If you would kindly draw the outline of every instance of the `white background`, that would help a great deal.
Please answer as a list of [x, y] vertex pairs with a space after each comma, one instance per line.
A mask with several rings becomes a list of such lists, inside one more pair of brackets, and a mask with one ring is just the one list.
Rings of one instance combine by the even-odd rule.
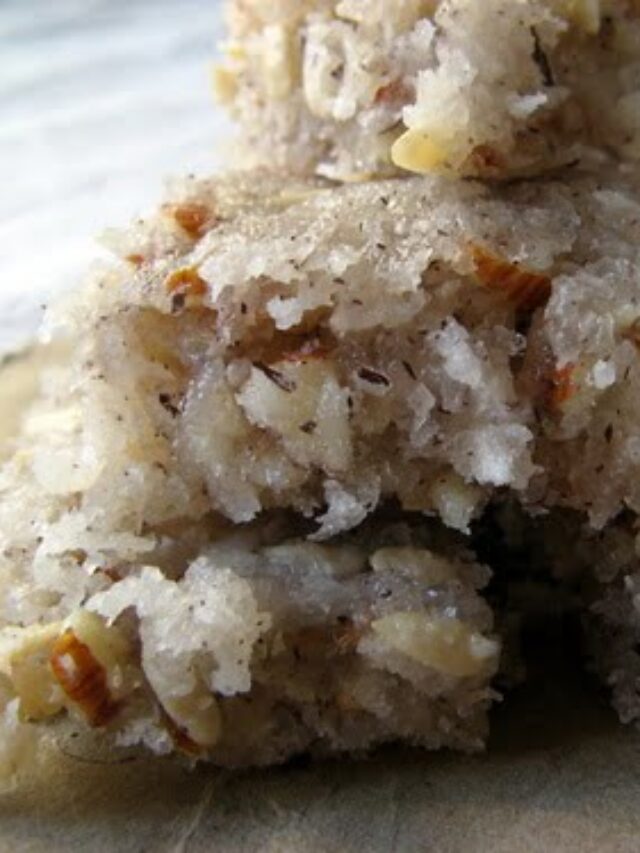
[[222, 39], [221, 0], [0, 0], [0, 353], [20, 345], [35, 333], [43, 305], [61, 290], [78, 284], [89, 261], [101, 252], [93, 238], [108, 225], [125, 225], [133, 216], [150, 208], [160, 197], [166, 176], [213, 171], [220, 159], [219, 146], [229, 137], [230, 127], [212, 100], [208, 71], [218, 42]]

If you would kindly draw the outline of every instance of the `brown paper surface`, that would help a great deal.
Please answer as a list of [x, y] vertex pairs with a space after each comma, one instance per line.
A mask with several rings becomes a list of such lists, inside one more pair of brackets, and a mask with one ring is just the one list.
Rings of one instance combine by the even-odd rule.
[[[640, 734], [620, 726], [607, 706], [606, 697], [580, 673], [576, 659], [564, 658], [559, 649], [534, 670], [530, 684], [514, 691], [494, 713], [488, 754], [472, 757], [389, 747], [367, 759], [335, 761], [235, 773], [204, 767], [191, 769], [176, 761], [129, 754], [106, 754], [73, 740], [50, 750], [38, 772], [14, 791], [0, 797], [0, 852], [45, 853], [88, 851], [194, 853], [201, 851], [337, 851], [510, 851], [582, 851], [640, 851]], [[5, 435], [16, 427], [7, 416], [8, 398], [25, 400], [34, 384], [25, 363], [0, 374], [0, 418]]]

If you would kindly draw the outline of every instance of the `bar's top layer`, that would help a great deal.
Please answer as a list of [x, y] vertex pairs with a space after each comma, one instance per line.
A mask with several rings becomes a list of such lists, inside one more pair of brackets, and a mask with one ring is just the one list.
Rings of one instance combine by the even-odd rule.
[[54, 477], [50, 460], [38, 468], [45, 488], [63, 483], [116, 525], [170, 523], [215, 509], [236, 522], [249, 521], [263, 510], [284, 508], [314, 519], [322, 537], [356, 525], [382, 501], [394, 497], [405, 509], [438, 514], [449, 526], [465, 530], [497, 489], [511, 487], [528, 506], [564, 505], [583, 511], [599, 526], [625, 506], [640, 507], [633, 429], [637, 411], [638, 239], [640, 204], [630, 176], [586, 177], [577, 174], [565, 183], [526, 182], [491, 191], [475, 183], [422, 178], [381, 182], [336, 189], [320, 183], [296, 183], [259, 173], [203, 182], [188, 181], [156, 217], [112, 238], [126, 262], [98, 274], [67, 313], [78, 346], [77, 365], [83, 463], [80, 474], [64, 465]]
[[612, 154], [636, 160], [640, 151], [640, 23], [637, 4], [631, 0], [367, 0], [281, 0], [264, 4], [261, 0], [233, 0], [228, 4], [231, 38], [226, 47], [226, 58], [215, 72], [215, 89], [242, 126], [239, 141], [249, 162], [276, 165], [298, 172], [316, 172], [348, 181], [389, 173], [438, 172], [499, 178], [515, 174], [540, 174], [578, 159], [588, 161]]

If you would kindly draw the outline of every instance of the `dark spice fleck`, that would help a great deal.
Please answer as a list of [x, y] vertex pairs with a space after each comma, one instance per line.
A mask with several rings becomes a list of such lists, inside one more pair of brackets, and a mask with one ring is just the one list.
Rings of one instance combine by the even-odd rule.
[[613, 425], [609, 424], [606, 428], [604, 432], [604, 436], [607, 443], [610, 443], [612, 439], [613, 435]]
[[316, 430], [317, 426], [317, 422], [313, 421], [314, 420], [310, 420], [299, 426], [301, 431], [307, 434], [312, 434]]
[[407, 361], [402, 360], [402, 364], [409, 376], [414, 380], [416, 380], [416, 374], [411, 364]]
[[358, 370], [358, 376], [363, 380], [372, 384], [389, 386], [390, 382], [388, 378], [382, 374], [370, 368], [363, 367]]
[[186, 297], [185, 293], [174, 293], [171, 299], [171, 309], [172, 313], [176, 313], [184, 308]]
[[177, 417], [180, 413], [179, 408], [174, 405], [171, 400], [171, 396], [166, 393], [160, 393], [158, 398], [160, 403], [167, 412], [173, 416], [171, 417]]
[[545, 86], [550, 87], [555, 85], [554, 75], [548, 58], [542, 47], [538, 34], [535, 27], [531, 27], [531, 32], [534, 42], [534, 48], [532, 58], [539, 70]]
[[284, 392], [289, 393], [293, 392], [297, 388], [296, 383], [286, 377], [279, 371], [267, 365], [264, 362], [259, 361], [253, 362], [253, 366], [260, 371], [271, 381]]

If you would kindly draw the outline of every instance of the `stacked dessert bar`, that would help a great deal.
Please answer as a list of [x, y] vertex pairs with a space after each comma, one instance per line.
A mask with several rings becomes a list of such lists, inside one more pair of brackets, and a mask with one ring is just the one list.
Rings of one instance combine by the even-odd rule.
[[542, 572], [580, 588], [593, 663], [610, 684], [622, 718], [640, 717], [640, 566], [636, 555], [640, 484], [640, 180], [640, 12], [630, 0], [234, 0], [229, 7], [230, 40], [214, 81], [238, 123], [242, 169], [176, 186], [157, 214], [107, 238], [114, 255], [73, 297], [49, 313], [49, 326], [71, 343], [71, 357], [43, 373], [42, 390], [0, 475], [0, 757], [8, 774], [67, 726], [95, 729], [110, 741], [232, 766], [281, 763], [297, 753], [359, 752], [396, 740], [431, 748], [482, 749], [507, 617], [485, 593], [493, 572], [485, 546], [487, 517], [507, 547], [527, 527], [544, 540]]

